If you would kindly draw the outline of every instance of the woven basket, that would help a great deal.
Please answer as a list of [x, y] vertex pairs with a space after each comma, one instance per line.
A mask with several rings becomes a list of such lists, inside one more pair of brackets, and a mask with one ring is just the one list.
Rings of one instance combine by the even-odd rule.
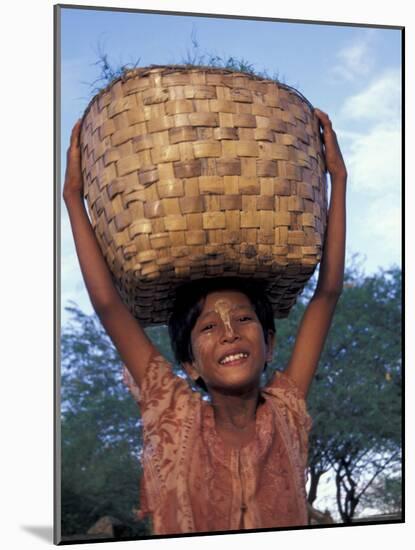
[[144, 326], [165, 323], [170, 313], [175, 288], [186, 281], [219, 276], [254, 277], [264, 280], [276, 317], [285, 317], [320, 260], [327, 210], [325, 168], [318, 122], [311, 105], [295, 90], [272, 81], [225, 69], [175, 66], [152, 66], [126, 72], [93, 99], [84, 113], [81, 132], [82, 165], [85, 195], [93, 228], [121, 296], [130, 310]]

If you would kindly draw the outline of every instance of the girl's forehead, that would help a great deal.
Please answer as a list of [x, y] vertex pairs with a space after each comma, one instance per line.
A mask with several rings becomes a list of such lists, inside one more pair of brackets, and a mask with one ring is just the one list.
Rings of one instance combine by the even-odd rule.
[[202, 310], [202, 313], [204, 313], [211, 310], [215, 311], [215, 310], [227, 308], [231, 309], [241, 307], [253, 307], [248, 297], [243, 293], [239, 291], [227, 290], [223, 291], [215, 291], [210, 293], [206, 296]]

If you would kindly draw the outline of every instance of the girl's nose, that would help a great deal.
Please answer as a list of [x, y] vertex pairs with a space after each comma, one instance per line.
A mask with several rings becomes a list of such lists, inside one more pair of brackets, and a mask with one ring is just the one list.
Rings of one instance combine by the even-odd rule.
[[224, 325], [222, 339], [226, 341], [234, 341], [234, 340], [239, 338], [239, 336], [230, 322], [228, 323], [224, 323]]

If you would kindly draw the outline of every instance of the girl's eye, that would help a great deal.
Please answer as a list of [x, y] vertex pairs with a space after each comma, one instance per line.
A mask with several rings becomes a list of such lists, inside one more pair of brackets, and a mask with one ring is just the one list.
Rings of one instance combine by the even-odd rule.
[[203, 332], [205, 332], [213, 329], [215, 325], [212, 323], [206, 325], [200, 330]]
[[240, 322], [251, 321], [252, 319], [252, 317], [248, 316], [242, 316], [244, 317], [240, 317], [239, 320]]

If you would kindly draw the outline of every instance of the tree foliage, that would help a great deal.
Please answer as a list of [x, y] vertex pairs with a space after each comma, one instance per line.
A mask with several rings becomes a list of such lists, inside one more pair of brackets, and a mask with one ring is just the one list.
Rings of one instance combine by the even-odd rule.
[[[343, 522], [350, 522], [362, 497], [377, 477], [392, 465], [400, 463], [401, 423], [401, 271], [395, 268], [369, 276], [363, 276], [355, 266], [346, 273], [344, 288], [308, 400], [310, 413], [313, 419], [313, 428], [310, 439], [309, 468], [310, 481], [309, 502], [313, 503], [317, 495], [318, 484], [322, 474], [332, 469], [335, 475], [338, 510]], [[292, 318], [282, 325], [279, 338], [282, 362], [287, 360], [294, 341], [295, 330], [305, 306], [301, 301], [293, 312]]]
[[402, 476], [399, 468], [397, 471], [393, 471], [390, 473], [380, 475], [374, 482], [362, 498], [362, 506], [373, 509], [376, 509], [378, 512], [388, 514], [399, 513], [402, 508]]
[[62, 535], [84, 534], [100, 516], [109, 515], [116, 517], [128, 528], [126, 532], [132, 535], [145, 533], [145, 526], [135, 521], [132, 510], [138, 506], [138, 484], [140, 473], [139, 457], [141, 442], [140, 420], [138, 408], [122, 382], [121, 361], [95, 315], [88, 316], [72, 305], [69, 309], [72, 321], [63, 329], [61, 344], [61, 486]]

